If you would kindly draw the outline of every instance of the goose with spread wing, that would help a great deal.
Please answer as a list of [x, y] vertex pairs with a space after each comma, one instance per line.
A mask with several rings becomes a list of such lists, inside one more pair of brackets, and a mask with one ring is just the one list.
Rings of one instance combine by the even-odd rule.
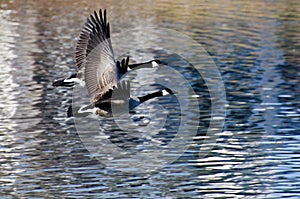
[[[62, 86], [68, 87], [72, 87], [77, 83], [81, 85], [81, 86], [85, 86], [84, 75], [85, 70], [86, 60], [90, 52], [90, 48], [88, 51], [88, 43], [91, 39], [90, 37], [97, 28], [98, 27], [99, 34], [103, 34], [103, 40], [110, 39], [110, 34], [109, 23], [107, 22], [106, 11], [105, 9], [102, 16], [102, 11], [100, 8], [99, 15], [96, 12], [88, 18], [86, 23], [81, 31], [78, 42], [77, 43], [75, 57], [75, 63], [78, 69], [78, 72], [70, 75], [69, 77], [60, 79], [54, 81], [52, 85], [55, 87]], [[117, 72], [120, 79], [124, 75], [130, 70], [141, 68], [153, 68], [157, 67], [161, 64], [161, 60], [155, 59], [146, 62], [131, 64], [129, 64], [129, 56], [125, 60], [123, 57], [122, 61], [116, 61]], [[110, 49], [112, 53], [112, 48], [110, 45]]]
[[[128, 57], [120, 62], [115, 60], [110, 37], [110, 27], [106, 17], [106, 9], [102, 14], [102, 10], [100, 8], [99, 14], [96, 12], [88, 18], [86, 23], [81, 32], [76, 51], [75, 61], [78, 68], [78, 72], [65, 79], [54, 81], [53, 86], [73, 86], [76, 82], [86, 87], [89, 95], [91, 104], [83, 106], [77, 111], [80, 113], [94, 113], [98, 115], [105, 116], [111, 115], [111, 106], [115, 104], [115, 102], [128, 103], [130, 110], [142, 103], [150, 99], [161, 96], [174, 94], [170, 89], [164, 88], [158, 91], [139, 97], [130, 97], [130, 86], [129, 82], [120, 82], [120, 80], [125, 73], [129, 70], [140, 67], [144, 68], [155, 67], [162, 63], [158, 60], [152, 60], [148, 62], [137, 64], [133, 64], [129, 65], [129, 57]], [[118, 93], [127, 93], [124, 95], [116, 95], [117, 99], [112, 96], [114, 91], [122, 91]]]

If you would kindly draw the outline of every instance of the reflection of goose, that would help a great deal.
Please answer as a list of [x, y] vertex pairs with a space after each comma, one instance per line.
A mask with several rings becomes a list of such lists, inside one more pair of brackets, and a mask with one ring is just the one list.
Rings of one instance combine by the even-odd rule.
[[[156, 97], [173, 94], [171, 90], [167, 88], [161, 90], [141, 97], [130, 97], [130, 87], [129, 82], [125, 82], [119, 83], [121, 78], [128, 70], [140, 67], [145, 68], [158, 66], [160, 63], [159, 59], [143, 63], [129, 65], [129, 58], [121, 60], [121, 62], [115, 61], [112, 47], [110, 39], [110, 26], [106, 19], [106, 10], [104, 10], [104, 14], [100, 9], [99, 15], [95, 12], [87, 21], [80, 35], [76, 50], [76, 56], [75, 58], [78, 69], [78, 73], [71, 76], [65, 79], [56, 81], [52, 85], [57, 86], [63, 85], [66, 86], [71, 86], [75, 83], [79, 83], [87, 88], [91, 103], [91, 105], [81, 107], [78, 111], [78, 113], [84, 113], [91, 112], [103, 116], [108, 116], [111, 112], [111, 106], [115, 104], [120, 104], [129, 103], [129, 110], [148, 100]], [[112, 91], [117, 91], [122, 95], [114, 95]]]

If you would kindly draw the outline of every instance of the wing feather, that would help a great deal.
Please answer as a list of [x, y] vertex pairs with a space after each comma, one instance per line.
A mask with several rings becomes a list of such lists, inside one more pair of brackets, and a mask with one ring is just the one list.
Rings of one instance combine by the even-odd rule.
[[[100, 37], [102, 37], [102, 40], [109, 39], [110, 37], [110, 33], [109, 24], [107, 21], [106, 13], [107, 14], [106, 10], [105, 9], [102, 15], [102, 10], [100, 9], [98, 15], [96, 11], [94, 11], [93, 15], [90, 15], [82, 29], [77, 43], [75, 57], [75, 63], [78, 69], [78, 73], [77, 77], [85, 81], [85, 71], [86, 59], [89, 53], [92, 49], [88, 49], [87, 47], [91, 38], [91, 34], [92, 34], [94, 30], [97, 30]], [[112, 53], [113, 55], [113, 52], [112, 47], [110, 42], [109, 40], [108, 44]]]
[[106, 22], [106, 11], [104, 11], [104, 18], [102, 15], [101, 9], [99, 12], [100, 18], [98, 17], [97, 13], [90, 17], [90, 21], [88, 22], [93, 28], [91, 33], [90, 33], [88, 42], [86, 48], [86, 54], [84, 70], [85, 79], [86, 85], [90, 98], [91, 102], [94, 103], [98, 101], [102, 98], [105, 93], [117, 86], [118, 81], [116, 65], [112, 48], [110, 37], [109, 23]]

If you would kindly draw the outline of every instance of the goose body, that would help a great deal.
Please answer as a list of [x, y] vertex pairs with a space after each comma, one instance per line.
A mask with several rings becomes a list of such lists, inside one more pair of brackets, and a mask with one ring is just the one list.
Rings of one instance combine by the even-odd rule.
[[[66, 78], [54, 81], [53, 86], [64, 86], [71, 87], [78, 83], [82, 86], [86, 86], [91, 104], [85, 105], [77, 110], [78, 113], [91, 113], [103, 116], [111, 116], [112, 110], [112, 106], [128, 104], [130, 110], [131, 110], [142, 103], [153, 98], [174, 94], [168, 87], [146, 95], [145, 96], [135, 97], [130, 96], [130, 82], [120, 81], [121, 79], [128, 71], [139, 68], [151, 68], [159, 66], [161, 64], [160, 60], [152, 60], [147, 62], [134, 64], [129, 64], [129, 57], [120, 61], [115, 60], [110, 37], [110, 26], [107, 20], [105, 9], [103, 13], [101, 8], [98, 13], [96, 12], [88, 18], [80, 34], [76, 49], [75, 58], [75, 62], [78, 69], [78, 72]], [[120, 93], [115, 95], [114, 93]]]
[[[106, 99], [101, 100], [96, 103], [82, 106], [75, 112], [79, 116], [83, 114], [86, 116], [92, 114], [93, 114], [105, 117], [111, 117], [113, 113], [112, 109], [114, 105], [115, 114], [122, 114], [133, 109], [143, 103], [154, 98], [164, 96], [171, 95], [173, 94], [172, 90], [168, 88], [164, 88], [158, 91], [150, 93], [146, 95], [137, 97], [130, 96], [130, 81], [121, 81], [118, 85], [114, 90], [107, 93]], [[71, 106], [68, 114], [72, 117]]]

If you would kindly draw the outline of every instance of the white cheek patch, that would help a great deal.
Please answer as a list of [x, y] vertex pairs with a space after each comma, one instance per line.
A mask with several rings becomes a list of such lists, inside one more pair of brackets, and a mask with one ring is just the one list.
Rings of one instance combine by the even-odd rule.
[[75, 78], [70, 78], [72, 79], [64, 79], [64, 82], [69, 83], [71, 83], [75, 81], [73, 79]]
[[81, 86], [85, 86], [85, 82], [78, 78], [71, 78], [69, 79], [65, 79], [64, 82], [69, 83], [73, 83], [71, 82], [76, 83], [77, 83], [81, 85]]
[[170, 95], [170, 93], [164, 89], [163, 91], [162, 89], [162, 94], [163, 96]]
[[152, 61], [152, 67], [154, 68], [160, 66], [154, 61]]

